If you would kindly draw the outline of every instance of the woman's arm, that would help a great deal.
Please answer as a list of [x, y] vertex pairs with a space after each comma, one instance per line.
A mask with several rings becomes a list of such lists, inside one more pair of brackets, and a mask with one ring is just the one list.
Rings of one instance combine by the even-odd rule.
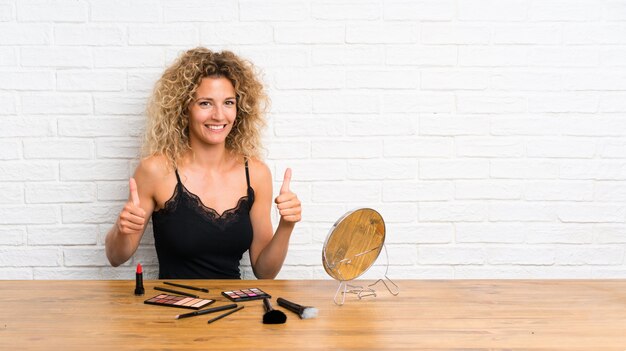
[[154, 159], [147, 159], [141, 161], [136, 170], [134, 176], [129, 182], [129, 196], [128, 200], [117, 219], [115, 224], [108, 233], [105, 240], [106, 255], [111, 265], [116, 267], [127, 261], [136, 251], [145, 230], [146, 225], [154, 209], [155, 204], [154, 199], [154, 173], [157, 169]]
[[291, 192], [289, 185], [291, 177], [291, 170], [287, 169], [279, 195], [275, 200], [281, 215], [280, 221], [275, 233], [272, 235], [272, 228], [270, 215], [272, 199], [272, 183], [271, 174], [266, 165], [259, 161], [254, 161], [255, 166], [252, 170], [254, 180], [255, 200], [250, 213], [254, 235], [250, 251], [250, 257], [255, 277], [262, 279], [274, 279], [281, 269], [288, 250], [289, 240], [296, 222], [301, 221], [301, 204], [295, 193]]

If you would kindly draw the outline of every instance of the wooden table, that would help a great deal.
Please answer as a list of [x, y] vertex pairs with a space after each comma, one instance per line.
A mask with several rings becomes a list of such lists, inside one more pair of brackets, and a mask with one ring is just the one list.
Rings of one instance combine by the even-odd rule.
[[157, 294], [153, 286], [165, 286], [159, 281], [145, 281], [146, 295], [141, 297], [134, 296], [134, 281], [0, 281], [0, 350], [229, 350], [233, 349], [290, 350], [313, 349], [317, 350], [454, 349], [503, 349], [626, 350], [626, 281], [606, 280], [517, 280], [397, 281], [401, 291], [398, 296], [391, 296], [382, 285], [376, 285], [378, 296], [360, 299], [349, 294], [343, 306], [334, 305], [333, 299], [338, 283], [330, 280], [248, 281], [207, 280], [203, 281], [176, 281], [211, 289], [210, 293], [201, 296], [218, 300], [213, 306], [228, 303], [219, 293], [224, 290], [258, 287], [273, 295], [274, 308], [282, 310], [274, 300], [279, 297], [319, 308], [319, 316], [314, 319], [302, 320], [287, 310], [288, 322], [282, 325], [262, 325], [263, 306], [260, 301], [244, 302], [244, 309], [212, 324], [206, 323], [214, 314], [176, 320], [174, 316], [191, 310], [148, 305], [144, 304], [144, 300]]

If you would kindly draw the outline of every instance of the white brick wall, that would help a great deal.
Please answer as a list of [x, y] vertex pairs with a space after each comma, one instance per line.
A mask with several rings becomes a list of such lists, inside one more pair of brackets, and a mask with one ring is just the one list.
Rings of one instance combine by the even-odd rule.
[[[626, 278], [626, 0], [364, 0], [268, 0], [168, 1], [146, 0], [1, 0], [0, 9], [0, 279], [131, 279], [136, 261], [145, 264], [148, 277], [155, 277], [157, 261], [149, 228], [135, 257], [121, 268], [108, 267], [104, 253], [103, 240], [127, 196], [127, 181], [137, 163], [145, 104], [156, 78], [181, 50], [199, 45], [234, 51], [256, 63], [263, 73], [273, 103], [266, 135], [267, 162], [273, 172], [277, 192], [285, 167], [293, 167], [293, 186], [304, 203], [304, 218], [295, 231], [281, 278], [327, 278], [320, 261], [322, 245], [333, 222], [348, 209], [367, 206], [380, 210], [386, 221], [391, 278]], [[364, 277], [377, 278], [384, 272], [385, 254]], [[243, 276], [252, 277], [247, 257]]]

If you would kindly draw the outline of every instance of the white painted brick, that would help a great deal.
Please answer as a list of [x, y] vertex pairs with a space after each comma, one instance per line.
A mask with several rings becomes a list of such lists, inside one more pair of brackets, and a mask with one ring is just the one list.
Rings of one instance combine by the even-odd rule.
[[0, 89], [5, 90], [54, 90], [55, 82], [54, 73], [50, 71], [27, 71], [23, 72], [9, 71], [0, 72]]
[[16, 140], [8, 140], [6, 141], [0, 141], [0, 160], [13, 160], [20, 159], [22, 154], [22, 146], [20, 142]]
[[528, 2], [524, 0], [459, 0], [458, 5], [458, 18], [463, 21], [523, 21], [527, 19], [528, 7]]
[[157, 26], [129, 26], [128, 31], [128, 45], [173, 45], [193, 47], [199, 45], [199, 34], [196, 27], [182, 25], [168, 26], [161, 25]]
[[397, 116], [386, 114], [385, 116], [377, 117], [368, 116], [348, 117], [346, 123], [346, 134], [350, 136], [403, 136], [416, 134], [417, 122], [415, 118], [404, 115]]
[[135, 138], [130, 139], [98, 139], [96, 142], [96, 154], [98, 159], [107, 158], [123, 158], [134, 159], [140, 156], [141, 141]]
[[297, 68], [293, 69], [281, 67], [273, 71], [271, 75], [274, 82], [273, 86], [278, 89], [284, 90], [311, 89], [342, 89], [346, 84], [345, 74], [343, 70], [338, 70], [323, 68]]
[[562, 118], [554, 118], [548, 115], [536, 117], [538, 116], [534, 114], [532, 115], [521, 115], [500, 116], [494, 117], [491, 121], [491, 134], [500, 136], [519, 135], [527, 135], [536, 136], [549, 135], [553, 136], [563, 134], [563, 125], [565, 124], [572, 123]]
[[55, 45], [77, 46], [119, 46], [125, 44], [126, 37], [124, 29], [120, 26], [112, 25], [114, 26], [88, 25], [83, 24], [77, 25], [74, 24], [70, 25], [55, 25], [54, 30], [54, 41]]
[[457, 111], [463, 113], [515, 113], [526, 112], [528, 103], [526, 97], [511, 95], [495, 95], [491, 94], [471, 95], [463, 95], [459, 94], [457, 97]]
[[129, 165], [127, 161], [61, 161], [60, 166], [60, 179], [63, 181], [69, 181], [76, 180], [81, 181], [104, 180], [118, 180], [127, 179], [129, 176]]
[[237, 54], [242, 56], [248, 59], [258, 67], [266, 68], [277, 67], [305, 67], [309, 65], [309, 50], [306, 48], [297, 48], [288, 46], [282, 47], [274, 47], [270, 50], [262, 45], [258, 47], [252, 47], [244, 46], [237, 48]]
[[618, 139], [620, 140], [605, 139], [603, 143], [599, 147], [598, 153], [600, 157], [605, 158], [626, 158], [626, 140]]
[[507, 46], [503, 45], [493, 46], [481, 46], [467, 45], [459, 47], [458, 56], [458, 60], [459, 66], [474, 66], [485, 67], [500, 66], [504, 67], [521, 66], [527, 66], [529, 59], [529, 48], [520, 46]]
[[421, 160], [419, 166], [419, 179], [476, 179], [487, 178], [489, 174], [489, 162], [485, 160], [457, 159], [459, 160]]
[[41, 25], [35, 24], [31, 25], [17, 24], [11, 24], [0, 24], [0, 33], [4, 33], [0, 38], [0, 45], [48, 45], [51, 43], [52, 31], [52, 25]]
[[411, 266], [396, 267], [390, 268], [389, 274], [393, 280], [401, 277], [404, 279], [454, 279], [454, 267], [441, 265], [439, 266], [435, 266], [419, 265], [419, 268]]
[[396, 23], [386, 22], [381, 24], [347, 24], [345, 30], [347, 43], [370, 44], [403, 44], [416, 43], [418, 39], [418, 25], [410, 22], [406, 23]]
[[426, 112], [449, 113], [454, 109], [455, 99], [454, 95], [447, 93], [421, 93], [417, 94], [387, 94], [383, 96], [383, 112], [388, 113], [401, 113]]
[[93, 149], [94, 149], [92, 141], [80, 139], [44, 139], [39, 138], [35, 139], [27, 139], [23, 141], [24, 147], [24, 158], [29, 159], [88, 159], [93, 158], [94, 153]]
[[606, 24], [590, 23], [580, 24], [563, 24], [563, 42], [566, 44], [585, 45], [594, 44], [622, 44], [626, 43], [626, 25], [620, 24]]
[[90, 4], [90, 21], [95, 22], [158, 22], [161, 18], [161, 10], [160, 6], [155, 6], [154, 2], [150, 0], [138, 0], [130, 2], [123, 0], [111, 0], [109, 1], [92, 1]]
[[545, 72], [519, 71], [515, 72], [507, 71], [509, 72], [503, 72], [493, 73], [489, 79], [489, 88], [493, 90], [520, 91], [541, 91], [543, 90], [552, 91], [564, 90], [564, 84], [562, 74], [547, 71]]
[[377, 158], [382, 156], [383, 145], [382, 141], [366, 140], [319, 140], [311, 141], [311, 156], [314, 158], [337, 158], [352, 159], [357, 158], [361, 159], [366, 158]]
[[51, 224], [56, 223], [59, 217], [58, 212], [58, 208], [54, 206], [34, 205], [25, 206], [0, 206], [0, 224]]
[[[626, 275], [626, 269], [619, 267], [612, 266], [607, 268], [600, 266], [593, 266], [591, 278], [594, 279], [623, 279]], [[580, 267], [575, 267], [578, 268]]]
[[326, 181], [335, 180], [337, 181], [346, 179], [347, 174], [345, 161], [327, 160], [285, 160], [276, 164], [276, 170], [278, 171], [273, 172], [275, 180], [282, 182], [284, 171], [287, 167], [292, 168], [292, 181]]
[[366, 45], [362, 46], [356, 45], [344, 46], [346, 45], [326, 46], [317, 46], [317, 45], [311, 48], [311, 60], [313, 65], [335, 65], [344, 66], [367, 65], [380, 65], [384, 63], [384, 48], [377, 46]]
[[17, 62], [18, 62], [16, 49], [12, 47], [0, 47], [0, 66], [17, 66]]
[[154, 47], [132, 47], [114, 48], [103, 47], [99, 48], [94, 48], [93, 52], [94, 60], [94, 66], [97, 68], [129, 68], [162, 67], [164, 63], [164, 53], [162, 48]]
[[476, 202], [423, 202], [418, 204], [418, 216], [420, 222], [480, 222], [485, 220], [487, 216], [487, 204]]
[[484, 135], [489, 134], [490, 124], [489, 117], [485, 116], [471, 115], [444, 115], [443, 114], [420, 114], [419, 121], [419, 135], [444, 136]]
[[92, 102], [92, 98], [89, 94], [83, 93], [58, 93], [51, 92], [47, 93], [31, 93], [21, 95], [21, 104], [23, 113], [38, 115], [64, 114], [68, 115], [77, 114], [91, 114], [93, 111]]
[[83, 224], [95, 224], [107, 221], [115, 221], [123, 206], [121, 203], [110, 203], [94, 205], [92, 202], [88, 204], [66, 205], [62, 205], [62, 218], [64, 224], [70, 223]]
[[455, 239], [457, 243], [523, 243], [526, 233], [529, 231], [528, 224], [488, 223], [456, 223], [455, 228], [456, 232]]
[[380, 109], [380, 104], [378, 96], [369, 94], [319, 93], [314, 95], [313, 96], [313, 113], [344, 113], [348, 114], [363, 113], [377, 113]]
[[0, 269], [0, 279], [5, 280], [33, 280], [33, 268], [7, 268], [5, 269]]
[[344, 121], [338, 121], [337, 118], [327, 117], [329, 118], [323, 118], [289, 119], [277, 119], [274, 123], [274, 131], [277, 136], [341, 136], [344, 132]]
[[22, 186], [18, 184], [5, 184], [7, 185], [0, 184], [0, 204], [11, 204], [15, 205], [24, 203], [24, 191]]
[[0, 4], [0, 22], [5, 21], [13, 21], [15, 18], [14, 5], [11, 3], [4, 3]]
[[308, 94], [297, 92], [277, 92], [271, 94], [271, 108], [273, 113], [310, 113], [312, 110], [312, 97]]
[[486, 260], [489, 264], [500, 265], [552, 265], [555, 261], [555, 250], [551, 248], [519, 247], [507, 247], [502, 246], [498, 247], [489, 247], [484, 250]]
[[269, 150], [268, 155], [268, 159], [274, 159], [278, 160], [285, 159], [301, 159], [311, 154], [310, 153], [311, 147], [309, 142], [303, 141], [280, 141], [276, 140], [266, 144], [267, 149]]
[[390, 45], [386, 47], [385, 62], [390, 65], [406, 65], [429, 66], [454, 66], [457, 64], [458, 50], [455, 46], [444, 45], [436, 46], [400, 45]]
[[566, 74], [563, 77], [565, 90], [581, 91], [596, 90], [604, 91], [609, 90], [626, 90], [626, 71], [617, 69], [607, 70], [595, 70]]
[[492, 200], [508, 200], [521, 199], [522, 189], [522, 183], [518, 182], [502, 180], [490, 180], [486, 181], [482, 180], [467, 180], [463, 181], [454, 181], [454, 198], [462, 200]]
[[[385, 242], [392, 244], [411, 244], [415, 243], [420, 244], [444, 244], [452, 242], [454, 234], [454, 227], [450, 224], [428, 223], [427, 224], [409, 225], [404, 224], [398, 225], [396, 224], [386, 225], [386, 235]], [[384, 252], [380, 254], [384, 256]]]
[[538, 181], [525, 183], [524, 192], [524, 197], [526, 200], [547, 201], [555, 200], [566, 201], [592, 201], [594, 194], [594, 184], [588, 180], [588, 182], [555, 180], [556, 181]]
[[390, 179], [413, 179], [417, 176], [418, 166], [417, 160], [379, 160], [352, 160], [348, 161], [348, 179], [361, 180], [373, 180], [377, 179], [381, 180]]
[[557, 210], [556, 205], [543, 202], [529, 202], [531, 201], [520, 202], [508, 201], [489, 202], [489, 220], [496, 222], [502, 221], [507, 222], [525, 221], [532, 222], [530, 221], [547, 222], [554, 221], [557, 217]]
[[526, 235], [526, 242], [532, 244], [590, 244], [592, 241], [592, 230], [589, 224], [581, 224], [559, 223], [554, 224], [550, 223], [527, 223], [523, 225]]
[[533, 139], [527, 146], [527, 155], [530, 157], [535, 157], [548, 158], [552, 157], [561, 158], [591, 158], [595, 156], [596, 143], [594, 140], [578, 138], [563, 138], [559, 139]]
[[59, 22], [86, 22], [88, 19], [88, 4], [83, 1], [69, 0], [22, 0], [17, 2], [17, 20], [20, 22], [46, 22], [50, 21]]
[[418, 262], [421, 264], [453, 264], [457, 265], [482, 264], [485, 262], [485, 252], [483, 248], [475, 246], [424, 246], [426, 245], [418, 247]]
[[592, 279], [592, 270], [588, 268], [577, 268], [558, 266], [547, 266], [543, 265], [527, 266], [506, 266], [463, 266], [455, 267], [455, 278], [458, 279], [551, 279]]
[[589, 160], [579, 161], [571, 160], [573, 161], [562, 162], [560, 166], [559, 173], [560, 178], [565, 179], [584, 179], [607, 180], [626, 180], [626, 162], [616, 160], [614, 161]]
[[622, 224], [598, 224], [593, 226], [593, 232], [596, 242], [601, 244], [618, 243], [626, 243], [626, 225]]
[[120, 181], [116, 182], [97, 182], [97, 201], [127, 201], [129, 193], [128, 188], [128, 181]]
[[460, 137], [455, 139], [457, 156], [474, 157], [507, 157], [512, 158], [519, 157], [523, 157], [525, 153], [525, 144], [523, 140], [509, 137]]
[[88, 68], [93, 66], [93, 60], [91, 50], [86, 48], [68, 47], [22, 47], [20, 50], [20, 61], [23, 67], [51, 67], [68, 68], [83, 67]]
[[105, 250], [101, 247], [96, 248], [67, 248], [63, 249], [63, 254], [64, 262], [65, 266], [104, 266], [108, 264], [108, 260], [106, 257]]
[[130, 96], [127, 94], [107, 94], [105, 95], [99, 95], [94, 97], [95, 110], [95, 114], [106, 115], [142, 115], [146, 109], [147, 97], [143, 96]]
[[[42, 137], [51, 136], [56, 133], [56, 118], [32, 117], [3, 117], [2, 128], [0, 128], [0, 137]], [[0, 115], [1, 113], [1, 107], [4, 102], [1, 95], [0, 97]]]
[[565, 135], [582, 136], [588, 136], [603, 137], [604, 140], [609, 139], [610, 136], [622, 136], [626, 135], [626, 120], [619, 115], [607, 115], [604, 117], [590, 118], [583, 115], [581, 116], [574, 116], [566, 122], [562, 129], [562, 133]]
[[57, 89], [61, 91], [120, 91], [125, 90], [126, 84], [126, 73], [122, 71], [101, 71], [79, 70], [67, 70], [57, 72]]
[[419, 73], [417, 70], [400, 70], [396, 71], [382, 70], [358, 70], [346, 72], [346, 84], [347, 88], [362, 89], [360, 88], [383, 89], [414, 89], [418, 88], [420, 84]]
[[598, 111], [599, 103], [598, 95], [591, 93], [567, 93], [563, 94], [555, 93], [547, 93], [540, 95], [528, 97], [528, 110], [531, 112], [570, 112], [593, 113]]
[[489, 73], [478, 71], [457, 71], [449, 70], [443, 71], [423, 70], [421, 76], [421, 86], [422, 90], [483, 90], [487, 88], [489, 80]]
[[607, 66], [611, 67], [618, 66], [622, 66], [620, 67], [626, 66], [626, 48], [604, 48], [600, 49], [600, 66]]
[[204, 45], [228, 45], [251, 44], [260, 44], [272, 42], [273, 33], [272, 28], [270, 25], [262, 23], [257, 23], [253, 24], [235, 24], [227, 26], [219, 25], [203, 25], [200, 31], [200, 42]]
[[556, 45], [560, 43], [561, 37], [561, 31], [560, 26], [552, 24], [545, 24], [523, 23], [525, 24], [501, 25], [494, 27], [493, 42], [497, 44], [527, 44], [550, 45]]
[[346, 31], [343, 25], [316, 24], [308, 25], [281, 25], [283, 24], [274, 26], [274, 42], [281, 44], [343, 44], [346, 39]]
[[58, 161], [31, 161], [27, 162], [17, 161], [4, 161], [0, 163], [0, 181], [21, 181], [19, 182], [28, 181], [43, 181], [56, 180], [58, 173]]
[[613, 247], [599, 246], [591, 247], [559, 247], [555, 254], [555, 263], [563, 265], [619, 265], [623, 263], [624, 251], [622, 247]]
[[403, 182], [396, 182], [383, 184], [383, 194], [382, 199], [386, 202], [394, 202], [405, 201], [409, 202], [424, 201], [442, 201], [451, 200], [454, 195], [454, 187], [451, 181], [429, 181], [409, 182], [405, 181]]
[[389, 157], [418, 157], [422, 158], [443, 157], [452, 157], [453, 153], [453, 141], [451, 138], [441, 137], [417, 137], [412, 139], [398, 138], [384, 141], [384, 156]]
[[284, 264], [287, 265], [315, 265], [319, 263], [321, 259], [319, 252], [315, 252], [307, 248], [299, 248], [291, 247], [288, 252]]
[[60, 258], [60, 253], [58, 249], [54, 248], [11, 248], [9, 249], [0, 249], [0, 266], [9, 267], [19, 267], [42, 266], [59, 266]]
[[331, 227], [334, 222], [343, 215], [346, 211], [345, 205], [341, 204], [332, 204], [328, 203], [320, 204], [310, 203], [306, 205], [306, 214], [303, 214], [308, 222], [324, 222], [328, 224], [327, 231]]
[[383, 203], [376, 206], [376, 210], [382, 215], [386, 223], [413, 223], [417, 221], [418, 217], [417, 218], [418, 210], [417, 203], [405, 203]]
[[211, 22], [222, 21], [235, 21], [238, 16], [238, 2], [233, 0], [220, 0], [208, 2], [204, 1], [192, 0], [194, 1], [176, 2], [168, 2], [162, 3], [164, 20], [166, 22], [205, 22], [210, 19]]
[[60, 136], [75, 137], [113, 137], [138, 136], [143, 128], [145, 123], [143, 118], [82, 118], [59, 118], [58, 125], [58, 132]]
[[600, 59], [600, 55], [597, 49], [569, 47], [534, 47], [529, 50], [528, 61], [529, 66], [550, 67], [594, 67], [599, 65]]
[[[75, 268], [64, 267], [60, 268], [33, 268], [33, 280], [84, 280], [103, 279], [107, 279], [107, 277], [105, 277], [100, 274], [101, 268], [93, 267], [89, 268], [85, 267], [81, 268]], [[144, 279], [148, 279], [145, 274], [144, 275]], [[119, 276], [115, 279], [121, 279]], [[115, 278], [108, 278], [113, 280]]]
[[455, 14], [455, 3], [451, 0], [419, 0], [415, 1], [401, 0], [384, 1], [384, 16], [385, 20], [414, 20], [437, 21], [447, 21], [452, 19]]
[[373, 202], [380, 201], [381, 195], [381, 185], [377, 182], [361, 182], [355, 183], [335, 182], [331, 183], [327, 182], [319, 182], [312, 185], [312, 200], [315, 202], [343, 202], [347, 201], [356, 202]]
[[605, 5], [605, 13], [606, 19], [611, 20], [626, 20], [626, 3], [622, 0], [608, 0]]
[[598, 6], [598, 3], [592, 0], [579, 0], [574, 2], [565, 0], [546, 0], [539, 2], [531, 2], [529, 9], [529, 19], [532, 21], [584, 21], [597, 20], [602, 17], [602, 6]]
[[489, 44], [491, 33], [490, 29], [484, 26], [457, 24], [452, 24], [426, 23], [421, 26], [421, 42], [427, 44]]
[[308, 17], [310, 12], [308, 2], [301, 0], [272, 0], [261, 2], [263, 3], [253, 0], [239, 0], [239, 19], [242, 21], [303, 21], [309, 18]]
[[151, 92], [154, 86], [154, 84], [160, 77], [162, 72], [150, 70], [148, 71], [129, 70], [127, 73], [127, 89], [132, 92]]
[[625, 180], [620, 182], [595, 182], [595, 190], [593, 200], [597, 201], [608, 202], [626, 202], [626, 184]]
[[382, 18], [382, 9], [379, 1], [367, 0], [368, 1], [354, 0], [344, 0], [340, 2], [330, 1], [313, 2], [311, 5], [311, 15], [313, 19], [330, 20], [374, 20]]
[[488, 165], [489, 169], [489, 175], [493, 178], [524, 179], [556, 179], [559, 175], [559, 164], [553, 161], [537, 160], [491, 160]]
[[95, 245], [97, 236], [97, 227], [94, 225], [64, 225], [62, 226], [28, 226], [28, 232], [27, 236], [29, 245]]
[[25, 191], [26, 199], [26, 203], [32, 204], [49, 203], [65, 203], [88, 202], [92, 202], [96, 200], [96, 186], [92, 183], [47, 183], [38, 182], [34, 183], [27, 183]]

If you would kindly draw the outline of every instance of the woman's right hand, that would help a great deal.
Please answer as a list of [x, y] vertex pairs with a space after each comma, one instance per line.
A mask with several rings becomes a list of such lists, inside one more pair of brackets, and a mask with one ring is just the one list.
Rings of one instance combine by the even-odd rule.
[[130, 193], [129, 200], [125, 205], [120, 214], [117, 222], [117, 226], [120, 233], [129, 235], [142, 234], [146, 224], [146, 213], [144, 209], [140, 207], [140, 202], [136, 183], [134, 178], [130, 178], [129, 185], [129, 191]]

